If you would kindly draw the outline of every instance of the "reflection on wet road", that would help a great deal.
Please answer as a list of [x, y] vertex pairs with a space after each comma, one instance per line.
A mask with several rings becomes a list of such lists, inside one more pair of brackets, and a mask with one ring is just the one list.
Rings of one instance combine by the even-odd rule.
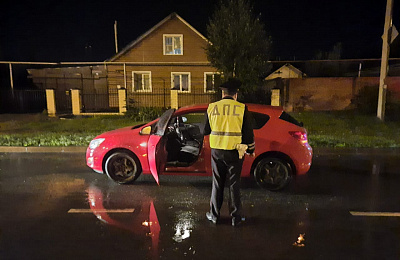
[[399, 150], [341, 150], [316, 151], [313, 165], [308, 175], [295, 178], [288, 189], [282, 192], [269, 192], [259, 189], [252, 180], [243, 180], [242, 195], [247, 221], [241, 228], [233, 228], [230, 224], [227, 205], [223, 206], [221, 223], [216, 226], [207, 221], [204, 214], [208, 210], [211, 182], [210, 178], [187, 176], [161, 176], [161, 186], [157, 186], [151, 176], [141, 176], [134, 185], [118, 185], [108, 180], [106, 176], [93, 173], [85, 165], [84, 156], [77, 154], [0, 154], [0, 259], [82, 259], [228, 259], [331, 259], [335, 258], [352, 259], [396, 259], [400, 258], [400, 172]]

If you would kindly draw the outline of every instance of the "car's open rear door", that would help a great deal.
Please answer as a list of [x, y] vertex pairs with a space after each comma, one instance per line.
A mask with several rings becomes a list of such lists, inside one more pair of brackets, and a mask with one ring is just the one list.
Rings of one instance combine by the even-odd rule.
[[159, 179], [158, 174], [164, 169], [167, 158], [167, 153], [165, 145], [167, 140], [165, 134], [169, 123], [172, 116], [176, 109], [169, 109], [161, 116], [156, 125], [154, 133], [150, 135], [148, 142], [148, 159], [151, 172], [158, 185], [159, 183]]

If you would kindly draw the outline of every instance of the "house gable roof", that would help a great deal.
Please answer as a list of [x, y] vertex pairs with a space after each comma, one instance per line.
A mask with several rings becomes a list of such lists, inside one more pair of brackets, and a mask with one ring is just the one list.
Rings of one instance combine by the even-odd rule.
[[266, 80], [275, 78], [280, 77], [275, 75], [277, 74], [281, 74], [282, 72], [282, 70], [288, 70], [292, 71], [297, 75], [301, 76], [305, 75], [304, 73], [292, 65], [288, 63], [286, 63], [286, 64], [279, 68], [273, 72], [268, 76], [265, 78]]
[[106, 61], [114, 61], [125, 54], [150, 35], [167, 22], [172, 19], [176, 18], [179, 20], [188, 27], [199, 36], [203, 39], [208, 42], [207, 38], [205, 37], [175, 12], [173, 13], [172, 13], [157, 24], [149, 30], [127, 45], [127, 46], [115, 55]]

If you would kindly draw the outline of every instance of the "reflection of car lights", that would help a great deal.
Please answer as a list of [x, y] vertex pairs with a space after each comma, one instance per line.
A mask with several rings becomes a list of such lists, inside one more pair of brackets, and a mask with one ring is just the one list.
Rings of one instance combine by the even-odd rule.
[[152, 222], [145, 221], [141, 223], [143, 224], [141, 225], [146, 226], [151, 226], [152, 224]]
[[175, 225], [175, 234], [173, 238], [176, 242], [181, 242], [185, 239], [189, 238], [193, 228], [193, 217], [190, 212], [182, 212], [179, 216], [178, 221]]
[[143, 147], [147, 147], [147, 142], [144, 142], [140, 143], [140, 146]]

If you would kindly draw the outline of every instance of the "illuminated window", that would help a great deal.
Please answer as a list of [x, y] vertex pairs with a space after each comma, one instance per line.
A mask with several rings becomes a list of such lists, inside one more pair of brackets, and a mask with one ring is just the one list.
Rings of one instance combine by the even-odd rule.
[[181, 34], [177, 35], [173, 34], [165, 34], [163, 38], [164, 54], [165, 55], [183, 55], [183, 35]]
[[151, 72], [145, 71], [133, 71], [132, 74], [132, 91], [141, 92], [150, 92], [152, 91], [151, 80]]
[[177, 90], [181, 92], [190, 92], [190, 73], [174, 72], [172, 72], [171, 75], [171, 85], [173, 90]]
[[205, 72], [204, 75], [204, 91], [207, 92], [215, 92], [221, 84], [221, 74], [212, 72]]

